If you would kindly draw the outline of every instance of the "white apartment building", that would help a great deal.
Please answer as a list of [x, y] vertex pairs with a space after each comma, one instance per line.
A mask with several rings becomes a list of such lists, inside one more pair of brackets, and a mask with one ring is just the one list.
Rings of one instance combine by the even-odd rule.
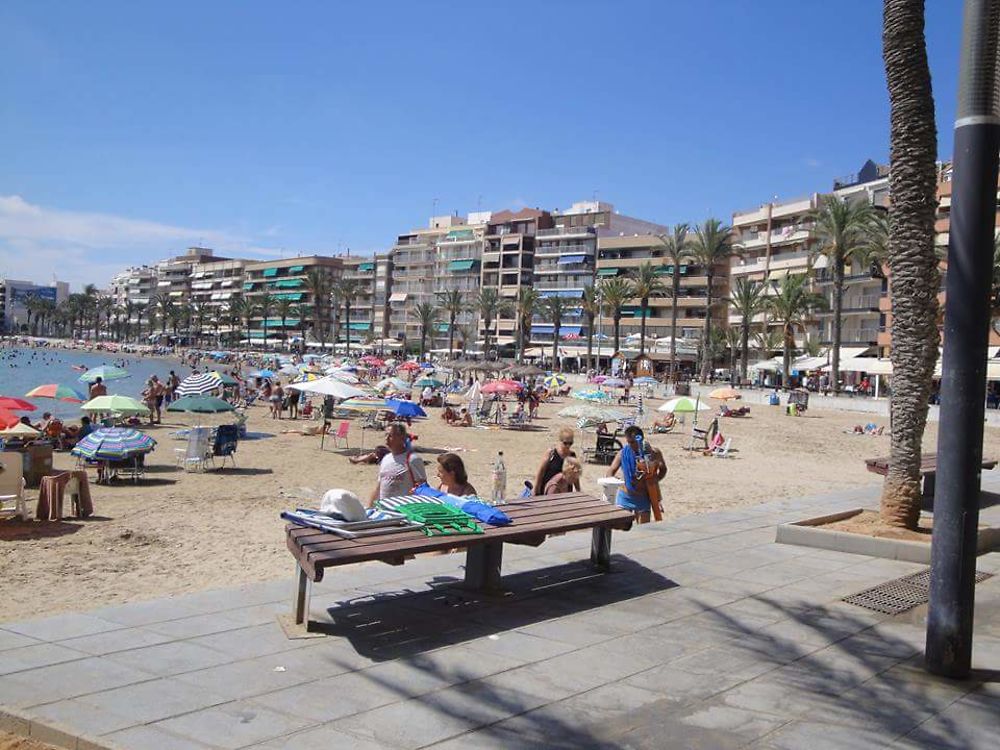
[[54, 281], [50, 284], [39, 284], [29, 281], [8, 279], [0, 279], [0, 331], [8, 333], [27, 332], [28, 318], [28, 309], [25, 303], [31, 299], [43, 299], [58, 305], [69, 296], [69, 287], [67, 282]]

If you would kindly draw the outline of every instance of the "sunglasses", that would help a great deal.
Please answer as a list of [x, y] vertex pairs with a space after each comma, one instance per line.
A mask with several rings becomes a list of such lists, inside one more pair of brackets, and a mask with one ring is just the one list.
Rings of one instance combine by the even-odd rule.
[[574, 443], [573, 441], [561, 441], [562, 445], [569, 447], [572, 447]]

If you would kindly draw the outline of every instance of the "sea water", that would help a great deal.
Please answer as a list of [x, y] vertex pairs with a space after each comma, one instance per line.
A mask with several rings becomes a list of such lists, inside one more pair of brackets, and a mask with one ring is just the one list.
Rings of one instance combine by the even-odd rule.
[[[88, 352], [47, 348], [13, 348], [0, 346], [0, 396], [24, 397], [27, 392], [40, 385], [55, 383], [73, 388], [86, 399], [89, 385], [80, 381], [81, 371], [73, 370], [74, 366], [90, 369], [100, 366], [123, 366], [131, 375], [127, 378], [107, 382], [108, 393], [139, 398], [150, 375], [156, 374], [163, 383], [171, 369], [182, 379], [191, 373], [191, 368], [179, 364], [178, 360], [107, 352]], [[47, 398], [28, 399], [39, 408], [33, 412], [14, 412], [20, 415], [27, 415], [32, 422], [37, 422], [46, 410], [65, 420], [78, 420], [83, 414], [78, 405]]]

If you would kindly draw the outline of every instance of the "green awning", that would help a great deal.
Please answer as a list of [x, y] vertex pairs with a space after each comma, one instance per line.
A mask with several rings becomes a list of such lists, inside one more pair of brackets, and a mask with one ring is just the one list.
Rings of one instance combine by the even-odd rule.
[[447, 333], [449, 330], [449, 323], [446, 322], [442, 323], [438, 323], [434, 326], [436, 331], [442, 333]]
[[273, 295], [273, 299], [278, 300], [283, 300], [285, 299], [293, 301], [301, 301], [304, 295], [301, 291], [296, 293], [281, 293]]
[[368, 330], [371, 325], [369, 322], [352, 322], [348, 325], [350, 330]]
[[376, 265], [372, 262], [370, 263], [363, 263], [359, 264], [358, 269], [361, 272], [366, 272], [373, 271]]
[[278, 270], [277, 268], [268, 268], [263, 271], [263, 277], [268, 278], [277, 276]]
[[275, 283], [276, 288], [299, 288], [303, 286], [303, 280], [299, 279], [294, 279], [292, 280], [280, 280]]
[[255, 284], [250, 282], [248, 282], [243, 284], [243, 290], [246, 291], [252, 291], [254, 288]]
[[599, 268], [597, 271], [597, 276], [609, 277], [612, 276], [617, 276], [619, 272], [620, 268]]
[[655, 269], [655, 275], [672, 275], [673, 271], [673, 266], [661, 266]]
[[296, 265], [298, 266], [293, 266], [288, 269], [289, 273], [302, 273], [304, 270], [304, 266], [300, 265]]
[[465, 229], [463, 230], [450, 230], [446, 236], [446, 239], [451, 240], [455, 240], [474, 239], [474, 231], [470, 229]]
[[453, 260], [449, 262], [448, 270], [449, 272], [462, 271], [467, 271], [472, 269], [477, 261], [474, 260]]
[[[268, 318], [265, 322], [268, 328], [282, 327], [282, 322], [280, 319]], [[289, 328], [298, 326], [300, 322], [298, 318], [288, 318], [285, 322], [285, 327]]]

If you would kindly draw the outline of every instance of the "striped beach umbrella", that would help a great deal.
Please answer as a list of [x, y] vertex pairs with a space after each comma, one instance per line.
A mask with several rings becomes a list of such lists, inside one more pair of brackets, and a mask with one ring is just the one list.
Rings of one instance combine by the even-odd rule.
[[20, 422], [18, 422], [12, 426], [0, 429], [0, 437], [15, 437], [29, 439], [40, 437], [41, 433], [33, 427]]
[[80, 376], [79, 380], [86, 383], [94, 383], [98, 377], [102, 379], [102, 381], [106, 382], [130, 377], [130, 373], [126, 370], [113, 366], [100, 366], [86, 371]]
[[12, 412], [5, 409], [0, 408], [0, 428], [8, 428], [13, 426], [20, 422], [20, 418]]
[[102, 428], [91, 433], [80, 440], [70, 453], [74, 455], [93, 460], [117, 460], [127, 458], [133, 455], [150, 452], [155, 448], [156, 442], [153, 438], [146, 434], [137, 430], [128, 428]]
[[682, 396], [671, 399], [666, 402], [659, 407], [657, 411], [676, 413], [693, 413], [699, 411], [707, 410], [711, 407], [697, 399]]
[[82, 403], [87, 400], [83, 395], [70, 387], [58, 384], [45, 384], [36, 387], [24, 395], [27, 398], [48, 398], [71, 403]]
[[543, 383], [548, 389], [561, 388], [566, 385], [567, 379], [562, 375], [558, 374], [554, 374], [544, 378]]
[[208, 372], [189, 376], [182, 381], [178, 386], [176, 390], [176, 394], [181, 397], [188, 396], [203, 395], [217, 391], [222, 387], [222, 383], [217, 373], [213, 372]]

